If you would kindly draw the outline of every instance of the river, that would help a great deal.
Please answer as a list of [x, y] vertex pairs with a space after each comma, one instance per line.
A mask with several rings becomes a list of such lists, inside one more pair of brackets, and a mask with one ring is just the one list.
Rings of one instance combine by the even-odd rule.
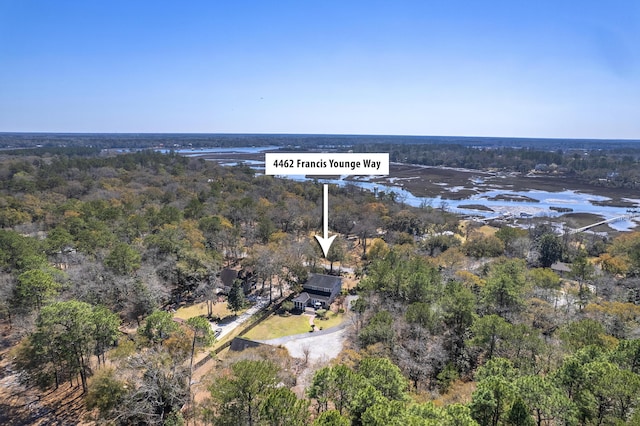
[[[418, 197], [399, 187], [370, 182], [366, 180], [345, 180], [346, 176], [341, 176], [340, 179], [318, 179], [318, 182], [335, 184], [341, 186], [351, 184], [375, 192], [394, 193], [396, 200], [415, 207], [426, 206], [445, 208], [449, 211], [460, 214], [485, 217], [511, 216], [516, 218], [537, 217], [556, 217], [563, 214], [550, 208], [568, 208], [573, 213], [588, 213], [598, 215], [608, 219], [627, 215], [628, 207], [603, 206], [592, 203], [610, 200], [606, 197], [568, 190], [557, 192], [537, 190], [526, 191], [488, 190], [480, 192], [461, 200], [446, 199], [441, 196], [431, 198], [427, 197]], [[255, 147], [210, 148], [175, 150], [176, 153], [191, 157], [215, 153], [233, 153], [253, 154], [280, 148], [275, 146]], [[633, 220], [624, 220], [608, 224], [611, 228], [622, 231], [628, 231], [638, 226]], [[255, 169], [257, 174], [264, 173], [264, 162], [256, 161], [242, 161]], [[302, 175], [289, 175], [278, 177], [302, 181], [312, 180]], [[472, 204], [486, 206], [493, 211], [484, 211], [463, 207]], [[214, 160], [224, 165], [233, 165], [238, 164], [237, 160], [231, 158], [223, 160]], [[522, 197], [523, 201], [503, 200], [495, 200], [495, 196], [507, 196], [512, 199]], [[626, 200], [640, 205], [640, 199], [628, 199]], [[448, 188], [449, 192], [454, 192], [456, 188]]]

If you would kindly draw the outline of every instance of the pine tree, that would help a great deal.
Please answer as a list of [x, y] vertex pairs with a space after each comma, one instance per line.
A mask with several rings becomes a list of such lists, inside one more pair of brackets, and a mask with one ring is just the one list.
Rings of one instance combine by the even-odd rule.
[[246, 305], [246, 300], [241, 284], [239, 280], [235, 280], [232, 285], [228, 298], [228, 306], [230, 310], [234, 312], [234, 315]]

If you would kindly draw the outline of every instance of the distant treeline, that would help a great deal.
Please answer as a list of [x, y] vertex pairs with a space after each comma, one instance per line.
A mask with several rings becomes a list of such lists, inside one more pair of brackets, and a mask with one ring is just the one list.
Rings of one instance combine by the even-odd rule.
[[32, 148], [5, 149], [0, 152], [0, 154], [16, 156], [43, 156], [48, 154], [51, 155], [78, 156], [91, 156], [99, 154], [102, 150], [100, 148], [87, 146], [73, 146], [69, 147], [61, 146], [42, 146], [38, 147]]
[[527, 173], [534, 170], [544, 173], [567, 176], [600, 186], [636, 189], [640, 187], [640, 175], [638, 171], [640, 156], [640, 149], [632, 146], [597, 150], [582, 150], [557, 146], [554, 151], [531, 148], [523, 148], [503, 147], [483, 148], [450, 144], [427, 145], [423, 144], [364, 144], [354, 146], [354, 152], [390, 152], [390, 161], [433, 166], [455, 167], [482, 170], [492, 169], [507, 172], [516, 172]]
[[511, 138], [467, 137], [330, 135], [269, 135], [247, 134], [56, 134], [34, 133], [0, 133], [0, 154], [25, 156], [49, 154], [53, 156], [95, 156], [105, 149], [145, 149], [163, 147], [168, 149], [218, 147], [279, 146], [289, 151], [320, 150], [344, 151], [348, 149], [358, 152], [389, 152], [391, 161], [432, 166], [440, 166], [527, 173], [533, 170], [543, 173], [566, 176], [599, 186], [634, 189], [640, 188], [640, 148], [638, 141], [628, 140], [527, 139]]
[[157, 134], [147, 133], [143, 134], [123, 133], [112, 134], [102, 133], [0, 133], [0, 148], [55, 147], [63, 147], [87, 146], [105, 149], [110, 148], [148, 148], [162, 145], [166, 147], [195, 147], [265, 146], [270, 145], [293, 147], [348, 147], [374, 144], [381, 150], [380, 144], [393, 145], [457, 145], [470, 148], [527, 148], [545, 151], [566, 150], [576, 149], [583, 150], [622, 150], [637, 151], [637, 140], [555, 139], [512, 138], [492, 137], [424, 136], [347, 135], [262, 134]]

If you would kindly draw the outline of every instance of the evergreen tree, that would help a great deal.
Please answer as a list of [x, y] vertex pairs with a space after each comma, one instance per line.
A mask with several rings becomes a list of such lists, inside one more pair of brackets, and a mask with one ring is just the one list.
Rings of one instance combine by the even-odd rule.
[[240, 280], [234, 280], [230, 291], [228, 297], [228, 301], [227, 301], [229, 309], [234, 312], [235, 316], [239, 310], [243, 309], [247, 302], [241, 284]]
[[153, 343], [159, 343], [168, 338], [170, 334], [178, 330], [179, 326], [173, 319], [173, 317], [169, 312], [158, 310], [156, 310], [147, 317], [144, 326], [138, 329], [138, 333], [146, 337]]
[[547, 268], [557, 261], [561, 259], [563, 251], [562, 244], [559, 238], [554, 234], [548, 233], [541, 236], [539, 240], [539, 262], [541, 266]]
[[520, 311], [523, 305], [523, 293], [527, 284], [525, 272], [525, 265], [523, 261], [518, 259], [509, 259], [497, 263], [493, 265], [487, 278], [486, 284], [482, 290], [482, 299], [488, 310], [502, 316], [512, 315]]
[[[273, 396], [272, 392], [276, 390], [278, 369], [276, 365], [268, 361], [241, 360], [231, 365], [230, 375], [219, 378], [210, 388], [212, 403], [212, 419], [214, 424], [225, 425], [257, 425], [263, 413], [268, 417], [273, 416], [279, 408], [272, 405], [278, 401], [291, 403], [290, 394]], [[268, 401], [270, 394], [272, 399]]]
[[55, 302], [42, 308], [36, 323], [36, 330], [29, 337], [17, 356], [16, 365], [43, 387], [59, 384], [65, 377], [71, 381], [79, 375], [83, 391], [87, 391], [87, 379], [91, 372], [90, 358], [93, 353], [100, 353], [113, 338], [120, 323], [116, 316], [103, 307], [93, 308], [87, 303], [72, 300], [65, 302]]
[[22, 306], [31, 309], [35, 308], [38, 312], [43, 307], [46, 302], [58, 294], [62, 286], [58, 283], [50, 270], [40, 269], [32, 269], [24, 272], [19, 275], [17, 280], [17, 284], [15, 288], [15, 300]]

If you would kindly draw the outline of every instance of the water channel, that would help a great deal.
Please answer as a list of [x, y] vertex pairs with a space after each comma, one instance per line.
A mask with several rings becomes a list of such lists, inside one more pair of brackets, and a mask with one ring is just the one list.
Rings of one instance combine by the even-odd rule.
[[[427, 197], [418, 197], [399, 187], [371, 182], [367, 179], [345, 180], [346, 176], [341, 176], [340, 179], [316, 179], [320, 182], [343, 186], [351, 184], [373, 192], [389, 194], [393, 192], [397, 200], [415, 207], [424, 206], [441, 207], [455, 213], [485, 217], [509, 216], [518, 218], [535, 217], [556, 217], [564, 214], [551, 209], [560, 207], [570, 209], [572, 213], [587, 213], [599, 215], [605, 220], [627, 215], [628, 207], [601, 206], [593, 203], [610, 200], [606, 197], [568, 190], [557, 192], [553, 192], [538, 190], [522, 191], [498, 190], [494, 189], [483, 191], [481, 187], [476, 188], [481, 192], [459, 201], [440, 196], [431, 198]], [[215, 159], [218, 163], [229, 166], [239, 164], [238, 160], [233, 158], [233, 153], [253, 154], [280, 148], [275, 146], [247, 147], [193, 149], [175, 150], [178, 154], [193, 157], [209, 154], [229, 153], [230, 159]], [[622, 220], [608, 224], [611, 228], [622, 231], [629, 231], [637, 225], [633, 220]], [[264, 162], [252, 160], [241, 162], [256, 170], [257, 175], [264, 172]], [[303, 175], [289, 175], [280, 177], [301, 181], [312, 180]], [[463, 207], [470, 204], [486, 206], [493, 211], [477, 210]], [[512, 200], [495, 200], [495, 196], [507, 196]], [[640, 206], [640, 199], [630, 199], [626, 200]], [[522, 201], [513, 201], [512, 198], [522, 198]], [[456, 188], [449, 188], [450, 193]]]

